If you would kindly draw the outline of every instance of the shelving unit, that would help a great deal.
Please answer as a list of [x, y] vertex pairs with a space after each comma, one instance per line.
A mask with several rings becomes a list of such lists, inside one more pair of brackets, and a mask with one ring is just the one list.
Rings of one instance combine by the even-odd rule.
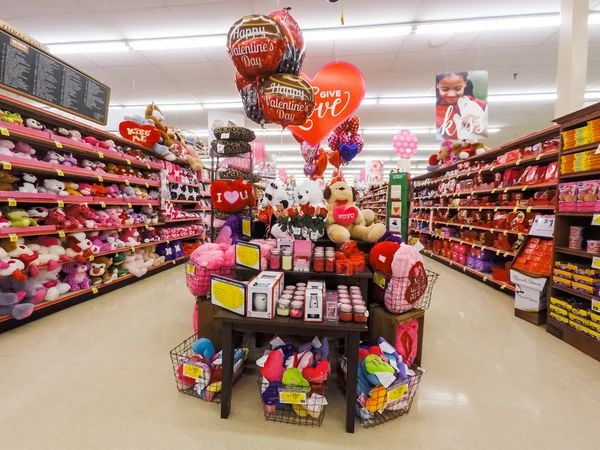
[[[554, 262], [560, 261], [565, 262], [571, 261], [583, 265], [589, 265], [597, 256], [586, 251], [568, 248], [569, 242], [569, 230], [571, 226], [585, 226], [586, 239], [600, 239], [600, 227], [592, 227], [592, 218], [595, 212], [567, 211], [560, 211], [556, 213], [555, 230]], [[593, 335], [594, 328], [582, 326], [573, 321], [571, 317], [565, 318], [561, 321], [553, 316], [549, 309], [546, 327], [548, 332], [590, 356], [600, 361], [600, 334]], [[571, 299], [581, 303], [578, 308], [587, 309], [600, 315], [600, 297], [555, 282], [553, 276], [553, 281], [548, 284], [548, 298]], [[560, 127], [562, 133], [585, 126], [590, 121], [600, 118], [600, 104], [596, 104], [554, 120]], [[595, 169], [571, 173], [565, 173], [560, 169], [558, 183], [600, 179], [600, 169]], [[565, 149], [565, 143], [562, 139], [559, 152], [561, 160], [564, 156], [597, 149], [600, 142], [592, 142], [572, 148]]]
[[373, 210], [379, 222], [386, 223], [387, 214], [386, 210], [387, 198], [387, 183], [381, 183], [383, 184], [370, 185], [365, 192], [357, 202], [357, 205], [362, 209], [369, 209]]
[[[556, 140], [559, 135], [559, 126], [554, 126], [500, 146], [480, 155], [476, 155], [451, 165], [412, 179], [413, 195], [412, 199], [410, 235], [432, 245], [435, 241], [450, 242], [454, 245], [468, 246], [470, 251], [477, 249], [495, 253], [496, 266], [507, 269], [517, 256], [524, 240], [528, 235], [528, 227], [494, 227], [493, 221], [487, 220], [477, 221], [478, 216], [488, 218], [496, 213], [521, 214], [531, 217], [536, 213], [549, 214], [554, 213], [555, 207], [553, 198], [545, 202], [533, 199], [538, 191], [556, 189], [556, 181], [535, 180], [535, 183], [502, 185], [503, 178], [498, 176], [511, 169], [518, 170], [536, 165], [546, 166], [558, 162], [558, 146], [549, 145], [544, 152], [530, 152], [527, 157], [522, 150], [515, 158], [503, 160], [505, 154], [551, 140]], [[465, 273], [493, 287], [508, 293], [515, 293], [508, 279], [495, 280], [492, 273], [484, 273], [459, 262], [453, 253], [449, 258], [445, 252], [436, 253], [429, 247], [422, 252], [427, 256]], [[489, 245], [501, 236], [504, 245]], [[443, 234], [441, 226], [449, 229]], [[440, 189], [445, 185], [448, 191]]]

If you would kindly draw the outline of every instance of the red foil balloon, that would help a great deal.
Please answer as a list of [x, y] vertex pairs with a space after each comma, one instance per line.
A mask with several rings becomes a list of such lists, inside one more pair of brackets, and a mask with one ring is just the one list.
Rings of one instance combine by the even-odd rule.
[[286, 46], [282, 60], [277, 70], [280, 73], [288, 73], [296, 75], [300, 74], [302, 65], [305, 55], [305, 42], [300, 27], [293, 17], [289, 13], [289, 7], [282, 10], [273, 12], [269, 16], [278, 22], [282, 29], [286, 40]]
[[314, 180], [318, 178], [322, 178], [325, 171], [327, 167], [328, 159], [327, 153], [321, 147], [318, 152], [317, 157], [314, 163], [315, 167], [315, 170], [310, 178]]
[[245, 87], [249, 85], [253, 81], [247, 79], [237, 72], [236, 71], [235, 80], [236, 87], [238, 91], [239, 92]]
[[248, 15], [239, 20], [230, 28], [227, 39], [227, 50], [237, 70], [243, 77], [252, 79], [258, 76], [266, 76], [276, 71], [282, 59], [286, 47], [286, 43], [283, 31], [277, 21], [265, 15]]
[[259, 88], [258, 99], [260, 108], [265, 120], [278, 124], [285, 128], [290, 125], [300, 125], [304, 123], [313, 111], [315, 104], [315, 100], [312, 86], [305, 80], [297, 76], [289, 74], [273, 74], [264, 79]]
[[329, 163], [331, 164], [338, 169], [339, 169], [340, 166], [342, 162], [342, 158], [341, 158], [339, 150], [335, 150], [329, 153]]

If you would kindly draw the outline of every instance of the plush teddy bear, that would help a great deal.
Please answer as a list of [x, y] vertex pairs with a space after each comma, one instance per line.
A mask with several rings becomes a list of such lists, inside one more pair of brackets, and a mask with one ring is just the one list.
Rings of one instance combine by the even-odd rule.
[[141, 277], [147, 273], [147, 267], [143, 260], [143, 258], [138, 252], [134, 252], [126, 255], [125, 260], [122, 265], [127, 271], [137, 277]]
[[482, 154], [489, 150], [489, 148], [483, 144], [483, 143], [465, 139], [466, 140], [459, 141], [452, 145], [456, 152], [457, 151], [460, 159], [466, 159], [472, 156]]
[[79, 189], [79, 185], [75, 183], [71, 182], [66, 182], [64, 183], [65, 187], [65, 191], [66, 191], [68, 195], [75, 196], [82, 196], [78, 189]]
[[27, 143], [21, 142], [23, 141], [18, 141], [15, 145], [14, 152], [15, 150], [14, 156], [20, 157], [26, 159], [33, 159], [35, 154], [36, 154], [36, 150], [34, 149]]
[[21, 192], [38, 193], [37, 187], [38, 181], [36, 176], [32, 174], [26, 173], [21, 174], [21, 180], [18, 187], [18, 191]]
[[83, 260], [94, 254], [91, 249], [93, 244], [87, 237], [84, 232], [79, 232], [77, 233], [72, 233], [67, 236], [66, 240], [68, 247], [66, 250], [67, 256], [74, 259]]
[[47, 151], [46, 155], [43, 160], [46, 162], [49, 162], [55, 164], [62, 164], [63, 161], [64, 163], [64, 156], [58, 152], [52, 150], [48, 150], [50, 151]]
[[12, 156], [16, 156], [14, 151], [15, 147], [15, 144], [11, 141], [10, 140], [0, 139], [0, 155]]
[[[172, 139], [173, 135], [169, 135], [167, 127], [162, 123], [165, 119], [159, 107], [153, 103], [147, 106], [145, 112], [145, 117], [146, 121], [151, 121], [160, 132], [161, 140], [158, 145], [162, 145], [162, 149], [155, 144], [153, 149], [162, 157], [169, 161], [173, 161], [177, 158], [170, 150], [174, 143]], [[163, 151], [166, 147], [167, 152]]]
[[69, 292], [71, 288], [69, 284], [61, 282], [59, 278], [59, 274], [61, 270], [60, 266], [54, 269], [41, 270], [38, 275], [33, 278], [33, 280], [42, 285], [46, 290], [45, 301], [52, 301]]
[[357, 192], [346, 183], [341, 181], [333, 184], [325, 189], [323, 196], [326, 201], [329, 212], [326, 223], [328, 237], [335, 243], [340, 244], [348, 241], [351, 239], [358, 239], [373, 243], [380, 239], [386, 233], [386, 228], [384, 224], [378, 223], [372, 223], [374, 219], [374, 213], [370, 210], [361, 210], [356, 207], [354, 203], [357, 197]]
[[62, 245], [62, 242], [57, 238], [49, 236], [40, 236], [32, 242], [28, 242], [28, 247], [33, 251], [38, 253], [38, 259], [33, 263], [36, 265], [47, 265], [49, 270], [53, 270], [58, 267], [58, 263], [66, 260], [66, 251]]
[[323, 192], [318, 182], [316, 181], [310, 180], [302, 183], [296, 187], [295, 192], [296, 203], [299, 205], [305, 205], [309, 204], [314, 207], [323, 203]]
[[429, 164], [427, 168], [428, 171], [432, 171], [437, 169], [441, 166], [447, 166], [452, 164], [459, 160], [454, 147], [452, 141], [446, 140], [440, 144], [440, 149], [438, 153], [431, 155], [428, 162]]
[[43, 193], [52, 193], [57, 194], [60, 196], [66, 196], [70, 195], [66, 191], [65, 184], [61, 181], [54, 179], [46, 179], [43, 183], [43, 187], [39, 187], [38, 190]]
[[44, 207], [39, 206], [37, 207], [28, 208], [27, 213], [29, 216], [29, 218], [34, 219], [38, 225], [43, 225], [48, 215], [48, 209]]
[[43, 131], [47, 128], [45, 126], [35, 119], [33, 118], [25, 118], [24, 123], [25, 127], [33, 129], [39, 131]]
[[108, 191], [107, 193], [107, 189], [104, 185], [95, 183], [93, 184], [92, 185], [92, 191], [95, 193], [91, 194], [98, 197], [107, 197]]
[[113, 263], [113, 259], [109, 257], [105, 256], [101, 256], [94, 259], [90, 264], [90, 268], [88, 273], [91, 278], [92, 285], [98, 285], [104, 283], [104, 277], [108, 269]]
[[69, 263], [63, 264], [62, 270], [66, 275], [64, 282], [69, 285], [71, 291], [76, 291], [89, 288], [91, 284], [91, 281], [88, 275], [90, 264], [89, 262], [74, 261]]
[[0, 169], [0, 191], [12, 191], [13, 189], [12, 183], [14, 183], [20, 179], [16, 177], [6, 170]]

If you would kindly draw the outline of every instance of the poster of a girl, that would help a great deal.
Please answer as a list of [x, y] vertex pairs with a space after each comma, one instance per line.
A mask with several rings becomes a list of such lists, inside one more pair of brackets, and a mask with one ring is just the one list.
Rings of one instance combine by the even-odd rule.
[[436, 75], [436, 123], [438, 139], [477, 139], [488, 137], [488, 112], [486, 100], [487, 96], [487, 72], [477, 70], [477, 74], [484, 73], [486, 78], [482, 77], [480, 89], [483, 99], [477, 98], [474, 94], [474, 85], [469, 76], [469, 72], [444, 72]]

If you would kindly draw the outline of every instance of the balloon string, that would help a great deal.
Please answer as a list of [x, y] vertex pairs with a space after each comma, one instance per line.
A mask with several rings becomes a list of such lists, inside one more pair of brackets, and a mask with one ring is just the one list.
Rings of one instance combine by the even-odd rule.
[[341, 9], [340, 22], [342, 26], [345, 25], [344, 18], [344, 0], [342, 0]]

